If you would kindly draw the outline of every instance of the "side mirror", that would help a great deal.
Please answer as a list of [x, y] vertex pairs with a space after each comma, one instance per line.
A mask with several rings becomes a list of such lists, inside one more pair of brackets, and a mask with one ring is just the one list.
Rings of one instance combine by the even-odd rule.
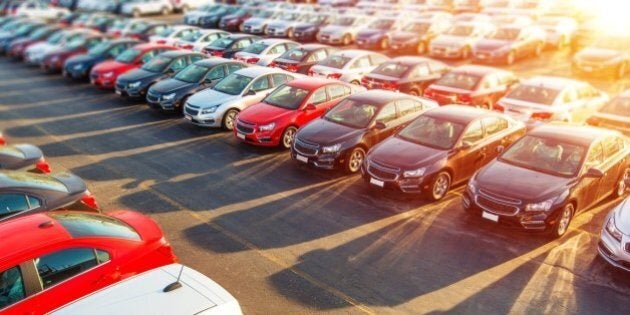
[[374, 129], [381, 130], [385, 129], [387, 128], [386, 124], [380, 121], [376, 121], [374, 125]]
[[600, 178], [604, 176], [604, 173], [600, 170], [596, 168], [592, 167], [588, 169], [585, 175], [586, 177], [593, 178]]
[[246, 94], [245, 92], [245, 95], [250, 96], [256, 95], [257, 94], [256, 91], [250, 89]]
[[463, 141], [459, 148], [463, 150], [469, 149], [472, 145], [473, 144], [467, 141]]
[[502, 153], [505, 149], [506, 148], [502, 145], [498, 145], [500, 146], [497, 146], [496, 151], [497, 149], [497, 153]]
[[316, 110], [316, 106], [313, 104], [307, 104], [305, 108], [303, 109], [306, 111], [312, 111]]

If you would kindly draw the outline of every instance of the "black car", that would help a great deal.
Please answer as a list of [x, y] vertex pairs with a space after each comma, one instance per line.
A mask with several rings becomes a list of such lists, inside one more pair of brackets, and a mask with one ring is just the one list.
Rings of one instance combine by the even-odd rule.
[[228, 59], [233, 57], [235, 53], [239, 52], [253, 43], [261, 39], [261, 37], [253, 35], [247, 34], [233, 34], [228, 36], [220, 38], [206, 46], [202, 51], [205, 54], [211, 55], [213, 56], [226, 58]]
[[404, 56], [392, 59], [382, 64], [362, 78], [361, 85], [369, 89], [382, 89], [406, 93], [417, 96], [423, 95], [425, 88], [440, 78], [446, 73], [450, 71], [450, 67], [443, 63], [429, 58]]
[[319, 44], [306, 44], [287, 51], [273, 61], [269, 66], [280, 68], [287, 71], [292, 72], [307, 74], [311, 67], [327, 57], [337, 51], [338, 49], [330, 46]]
[[64, 208], [68, 208], [88, 210], [98, 210], [98, 205], [95, 199], [88, 189], [84, 181], [76, 175], [70, 173], [42, 174], [36, 174], [28, 172], [14, 171], [0, 171], [0, 220], [5, 220], [23, 213], [27, 213], [53, 210]]
[[437, 103], [431, 100], [416, 97], [401, 93], [381, 90], [372, 90], [349, 96], [327, 112], [324, 116], [312, 121], [298, 130], [291, 151], [292, 158], [297, 161], [324, 169], [333, 169], [341, 167], [348, 173], [354, 173], [360, 170], [367, 151], [375, 145], [397, 131], [419, 115], [425, 110], [437, 107]]
[[612, 100], [602, 107], [591, 117], [586, 120], [589, 125], [597, 126], [610, 129], [617, 130], [630, 137], [630, 89], [628, 89], [616, 96]]
[[64, 76], [76, 79], [83, 79], [88, 78], [90, 72], [93, 66], [96, 64], [106, 60], [115, 59], [120, 53], [133, 46], [140, 43], [140, 41], [129, 39], [120, 39], [118, 40], [106, 41], [99, 44], [88, 51], [88, 53], [72, 57], [66, 60], [64, 65], [63, 72]]
[[606, 77], [618, 80], [623, 78], [630, 73], [630, 38], [625, 34], [619, 35], [600, 35], [593, 43], [576, 53], [573, 57], [571, 67], [573, 74], [577, 76], [582, 76], [590, 78], [595, 77]]
[[150, 87], [148, 91], [146, 100], [150, 106], [156, 109], [164, 111], [181, 111], [189, 96], [203, 89], [210, 87], [224, 77], [240, 69], [247, 67], [245, 64], [234, 60], [219, 58], [211, 58], [198, 61], [188, 66], [173, 77], [159, 82]]
[[412, 194], [422, 194], [432, 200], [440, 200], [446, 195], [452, 185], [466, 181], [480, 168], [496, 157], [504, 148], [525, 134], [526, 128], [524, 124], [502, 114], [482, 109], [458, 105], [449, 105], [427, 111], [396, 134], [374, 147], [368, 154], [362, 169], [363, 178], [368, 185]]
[[222, 17], [232, 14], [236, 12], [241, 8], [238, 6], [222, 5], [216, 7], [211, 10], [205, 11], [198, 11], [194, 18], [185, 18], [185, 23], [191, 25], [198, 26], [204, 28], [213, 28], [215, 29], [219, 27], [219, 23]]
[[51, 169], [42, 152], [38, 147], [28, 144], [16, 144], [18, 145], [4, 146], [0, 146], [0, 169], [9, 170], [31, 170], [46, 173], [50, 173]]
[[182, 50], [175, 50], [162, 53], [153, 58], [139, 69], [128, 72], [119, 76], [116, 81], [115, 88], [116, 94], [133, 99], [139, 99], [144, 98], [149, 87], [160, 80], [168, 78], [173, 76], [190, 64], [206, 58], [203, 54]]
[[124, 19], [119, 17], [107, 15], [99, 15], [85, 25], [85, 27], [93, 29], [101, 32], [105, 32], [118, 21]]
[[328, 24], [331, 17], [330, 15], [320, 14], [314, 14], [316, 15], [309, 16], [309, 20], [302, 22], [296, 24], [293, 29], [293, 35], [290, 39], [301, 42], [309, 42], [316, 41], [316, 36], [319, 32], [320, 28]]

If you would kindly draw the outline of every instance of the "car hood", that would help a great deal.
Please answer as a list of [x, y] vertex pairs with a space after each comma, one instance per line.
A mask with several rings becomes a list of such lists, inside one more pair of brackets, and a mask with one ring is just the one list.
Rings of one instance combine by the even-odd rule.
[[449, 46], [458, 47], [463, 46], [466, 42], [468, 38], [467, 37], [463, 37], [447, 35], [443, 35], [436, 37], [432, 42], [431, 40], [431, 45], [445, 46]]
[[481, 169], [474, 178], [478, 187], [498, 194], [525, 200], [537, 200], [546, 198], [555, 192], [565, 189], [572, 181], [572, 179], [548, 174], [508, 164], [495, 159], [489, 164]]
[[319, 118], [302, 127], [298, 132], [297, 137], [308, 142], [324, 145], [340, 143], [359, 136], [364, 133], [364, 129], [357, 129], [331, 122], [322, 118]]
[[479, 50], [488, 51], [492, 51], [500, 49], [504, 47], [510, 46], [512, 43], [511, 41], [502, 40], [490, 39], [482, 39], [475, 44], [475, 49]]
[[121, 75], [117, 78], [121, 81], [125, 81], [129, 82], [143, 80], [149, 78], [159, 76], [163, 74], [161, 73], [152, 72], [141, 69], [137, 69]]
[[199, 106], [201, 108], [205, 108], [226, 103], [238, 99], [242, 97], [239, 95], [231, 95], [224, 93], [211, 89], [207, 89], [192, 95], [188, 100], [188, 103], [195, 106]]
[[191, 87], [197, 85], [197, 83], [191, 83], [172, 78], [171, 78], [158, 82], [151, 87], [151, 90], [158, 93], [168, 93], [176, 91], [184, 88]]
[[65, 63], [69, 65], [74, 64], [92, 64], [102, 60], [102, 57], [90, 55], [88, 54], [83, 54], [75, 56], [69, 58]]
[[432, 148], [407, 141], [394, 136], [387, 139], [372, 149], [369, 156], [373, 160], [377, 162], [381, 162], [386, 165], [396, 166], [402, 169], [415, 169], [432, 164], [438, 160], [447, 157], [447, 151]]
[[52, 177], [64, 184], [68, 190], [69, 194], [75, 194], [84, 192], [87, 188], [85, 182], [79, 177], [73, 174], [69, 173], [59, 173], [51, 175]]
[[119, 62], [115, 60], [109, 60], [97, 64], [93, 69], [93, 71], [101, 73], [112, 71], [117, 71], [123, 69], [130, 69], [135, 67], [134, 65], [125, 63]]
[[582, 61], [601, 62], [605, 62], [622, 56], [623, 54], [622, 52], [615, 50], [596, 48], [586, 48], [576, 54], [575, 58]]
[[290, 115], [296, 112], [298, 110], [291, 110], [282, 108], [264, 103], [258, 103], [243, 110], [239, 115], [239, 119], [250, 122], [260, 124], [264, 124], [272, 122], [281, 119], [282, 117]]
[[617, 206], [615, 213], [614, 211], [615, 217], [615, 225], [622, 233], [626, 235], [630, 235], [630, 197], [624, 200], [621, 204]]
[[392, 41], [397, 41], [401, 42], [403, 41], [407, 41], [418, 38], [419, 36], [420, 35], [412, 32], [400, 31], [390, 33]]

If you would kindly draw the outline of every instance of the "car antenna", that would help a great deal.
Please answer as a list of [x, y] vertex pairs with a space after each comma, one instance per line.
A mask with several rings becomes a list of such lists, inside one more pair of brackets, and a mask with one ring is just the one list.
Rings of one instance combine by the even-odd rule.
[[163, 290], [163, 292], [167, 293], [182, 287], [182, 285], [180, 282], [181, 276], [183, 272], [184, 268], [184, 265], [181, 265], [181, 269], [180, 270], [177, 278], [176, 281], [166, 286]]

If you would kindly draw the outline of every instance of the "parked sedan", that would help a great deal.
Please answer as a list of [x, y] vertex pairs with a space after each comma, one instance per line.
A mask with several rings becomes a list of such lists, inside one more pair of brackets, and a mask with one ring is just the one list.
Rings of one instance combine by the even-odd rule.
[[202, 49], [203, 53], [217, 57], [232, 58], [237, 52], [241, 51], [255, 42], [259, 41], [261, 38], [257, 36], [253, 35], [243, 34], [233, 34], [228, 36], [220, 38], [211, 43]]
[[200, 10], [196, 12], [192, 12], [185, 18], [185, 22], [189, 25], [193, 25], [205, 28], [218, 28], [221, 18], [225, 16], [230, 15], [238, 11], [241, 8], [237, 6], [222, 5], [217, 6], [209, 6], [207, 10]]
[[171, 78], [160, 81], [151, 86], [148, 90], [146, 100], [151, 107], [164, 111], [169, 111], [181, 112], [189, 97], [195, 93], [210, 87], [228, 75], [247, 66], [241, 62], [220, 58], [201, 59], [200, 60], [188, 66]]
[[604, 76], [611, 77], [618, 80], [624, 78], [630, 71], [630, 37], [625, 34], [616, 36], [610, 35], [609, 36], [601, 35], [590, 45], [576, 53], [573, 57], [571, 69], [574, 74], [580, 76], [584, 75], [589, 77], [598, 76]]
[[424, 111], [439, 106], [433, 101], [395, 92], [379, 90], [371, 90], [350, 96], [342, 101], [330, 110], [321, 118], [316, 119], [299, 129], [291, 149], [292, 158], [298, 162], [308, 164], [320, 169], [332, 169], [341, 168], [349, 173], [359, 172], [367, 151], [375, 145], [406, 125]]
[[372, 19], [364, 16], [354, 15], [341, 15], [331, 20], [330, 24], [320, 29], [317, 39], [320, 43], [347, 46], [354, 42], [357, 33], [360, 28], [371, 22]]
[[250, 18], [246, 19], [243, 23], [243, 32], [249, 34], [262, 35], [266, 34], [266, 31], [269, 23], [271, 23], [275, 18], [284, 13], [281, 11], [262, 10], [264, 11], [259, 11], [253, 14]]
[[0, 32], [0, 54], [6, 54], [8, 51], [10, 45], [16, 40], [27, 38], [31, 34], [41, 28], [45, 27], [46, 25], [40, 22], [34, 22], [26, 21], [8, 32]]
[[151, 219], [139, 213], [128, 211], [115, 211], [105, 215], [93, 213], [66, 211], [55, 211], [29, 215], [0, 223], [0, 237], [3, 241], [0, 246], [0, 277], [5, 295], [0, 301], [0, 311], [4, 313], [17, 314], [46, 314], [62, 306], [122, 280], [152, 269], [174, 263], [177, 259], [158, 225]]
[[122, 30], [122, 37], [128, 37], [144, 41], [149, 41], [151, 37], [156, 36], [165, 32], [170, 26], [164, 22], [160, 22], [141, 20], [134, 20], [128, 24], [126, 28]]
[[363, 50], [343, 50], [334, 53], [325, 59], [312, 66], [308, 73], [309, 76], [320, 77], [340, 80], [346, 82], [359, 85], [363, 76], [373, 70], [378, 66], [388, 60], [388, 57], [380, 53]]
[[244, 25], [243, 22], [251, 17], [254, 13], [254, 9], [241, 8], [236, 11], [230, 14], [223, 16], [219, 21], [218, 27], [222, 30], [231, 32], [235, 32], [240, 31], [241, 33], [244, 29]]
[[382, 64], [372, 71], [364, 76], [360, 84], [369, 89], [381, 89], [401, 92], [416, 96], [421, 96], [426, 88], [441, 77], [451, 69], [444, 63], [427, 58], [408, 56], [403, 56], [392, 59]]
[[130, 71], [121, 75], [116, 79], [115, 88], [115, 93], [131, 99], [144, 99], [150, 86], [161, 80], [172, 77], [190, 64], [205, 58], [205, 55], [184, 50], [175, 50], [161, 53], [142, 66], [140, 69]]
[[272, 67], [276, 67], [291, 72], [307, 74], [311, 67], [321, 61], [327, 58], [328, 56], [337, 51], [337, 49], [326, 45], [316, 44], [305, 44], [287, 51], [273, 61], [269, 66]]
[[0, 169], [9, 170], [29, 170], [44, 173], [51, 173], [51, 168], [46, 160], [42, 151], [36, 146], [28, 144], [16, 144], [18, 145], [4, 146], [5, 145], [0, 146]]
[[362, 174], [365, 181], [370, 186], [413, 194], [421, 194], [432, 200], [441, 200], [453, 186], [466, 181], [480, 168], [492, 160], [506, 147], [525, 134], [526, 130], [524, 125], [504, 115], [486, 110], [456, 105], [449, 105], [425, 112], [401, 131], [376, 146], [369, 152], [362, 169]]
[[20, 59], [22, 58], [25, 50], [29, 47], [35, 44], [45, 42], [46, 40], [54, 35], [57, 36], [61, 36], [61, 27], [55, 26], [46, 26], [36, 30], [27, 37], [13, 41], [8, 48], [7, 52], [8, 56], [13, 58]]
[[198, 31], [189, 33], [178, 40], [173, 45], [178, 48], [191, 50], [197, 52], [201, 52], [203, 48], [216, 40], [230, 35], [230, 33], [218, 30], [198, 30]]
[[446, 19], [436, 19], [432, 20], [428, 19], [424, 19], [411, 22], [404, 26], [400, 30], [392, 31], [388, 33], [390, 48], [396, 52], [411, 52], [419, 54], [424, 54], [427, 52], [430, 42], [439, 35], [445, 32], [450, 28], [451, 24], [450, 20]]
[[87, 54], [78, 55], [69, 58], [65, 61], [63, 69], [63, 75], [75, 79], [83, 79], [88, 78], [93, 66], [107, 60], [112, 60], [116, 58], [124, 51], [140, 43], [139, 41], [130, 39], [118, 39], [120, 40], [105, 41], [100, 43], [89, 50]]
[[85, 53], [107, 39], [104, 35], [96, 34], [94, 35], [86, 35], [65, 43], [61, 48], [51, 51], [44, 55], [42, 62], [41, 61], [40, 66], [46, 73], [56, 73], [61, 71], [66, 60], [71, 57]]
[[250, 45], [234, 55], [234, 59], [241, 61], [248, 64], [254, 64], [262, 66], [267, 66], [275, 59], [287, 51], [297, 47], [299, 44], [290, 40], [282, 39], [263, 39]]
[[587, 119], [587, 124], [620, 131], [627, 136], [630, 136], [630, 90], [626, 90], [618, 95], [597, 111], [594, 115]]
[[268, 23], [265, 34], [271, 37], [288, 37], [290, 38], [293, 34], [293, 25], [299, 23], [298, 21], [304, 18], [308, 15], [307, 13], [291, 11], [288, 11], [278, 16], [272, 21]]
[[318, 33], [319, 33], [321, 28], [325, 27], [334, 16], [327, 14], [319, 13], [309, 15], [304, 19], [300, 21], [293, 26], [293, 33], [290, 38], [297, 41], [304, 42], [308, 42], [315, 41]]
[[513, 73], [509, 71], [489, 67], [472, 65], [465, 65], [453, 69], [427, 88], [426, 88], [423, 96], [434, 99], [441, 105], [450, 104], [460, 104], [480, 107], [491, 109], [495, 103], [509, 91], [519, 81]]
[[328, 110], [344, 98], [363, 89], [352, 85], [334, 80], [307, 78], [302, 78], [285, 83], [263, 99], [260, 103], [253, 105], [240, 112], [237, 118], [234, 133], [237, 138], [244, 142], [260, 146], [280, 146], [286, 149], [290, 148], [297, 130], [308, 122], [321, 116]]
[[380, 18], [375, 20], [358, 30], [355, 41], [358, 47], [362, 49], [370, 49], [387, 50], [390, 46], [388, 33], [400, 28], [403, 21], [400, 19], [392, 17], [388, 18]]
[[197, 93], [191, 96], [186, 103], [184, 112], [185, 118], [193, 124], [204, 127], [220, 127], [226, 130], [233, 130], [236, 116], [239, 112], [247, 107], [260, 102], [265, 96], [275, 88], [295, 78], [295, 74], [278, 69], [262, 67], [251, 67], [239, 70], [229, 75], [210, 88]]
[[181, 25], [177, 25], [173, 26], [167, 27], [154, 35], [149, 37], [149, 41], [154, 43], [161, 44], [174, 45], [177, 41], [191, 33], [195, 32], [199, 30], [199, 28], [193, 26]]
[[630, 197], [628, 197], [623, 201], [619, 205], [612, 209], [605, 219], [600, 235], [600, 240], [598, 243], [598, 255], [611, 265], [625, 271], [630, 271], [630, 253], [628, 250], [628, 239], [630, 239]]
[[477, 172], [469, 182], [462, 201], [464, 209], [471, 213], [497, 223], [524, 229], [538, 231], [547, 231], [555, 237], [564, 235], [572, 219], [577, 213], [588, 209], [610, 195], [619, 195], [625, 193], [625, 184], [630, 175], [630, 162], [628, 158], [630, 146], [620, 133], [599, 128], [583, 126], [555, 124], [538, 127], [516, 142], [497, 158]]
[[609, 101], [609, 96], [585, 82], [565, 78], [540, 76], [532, 78], [520, 83], [504, 97], [495, 104], [495, 109], [503, 112], [527, 124], [529, 129], [551, 121], [556, 121], [582, 123]]
[[477, 41], [494, 33], [495, 27], [489, 23], [459, 22], [453, 25], [449, 30], [433, 39], [429, 46], [429, 54], [431, 57], [446, 58], [452, 58], [468, 59], [472, 54], [472, 48]]
[[61, 49], [68, 43], [80, 41], [82, 37], [98, 34], [92, 30], [77, 29], [79, 30], [69, 29], [59, 33], [55, 33], [54, 36], [51, 36], [44, 42], [37, 43], [30, 46], [24, 52], [23, 58], [26, 63], [30, 65], [39, 65], [47, 54], [53, 51]]
[[541, 55], [545, 46], [545, 34], [543, 30], [536, 26], [519, 27], [511, 26], [506, 27], [499, 27], [494, 34], [484, 39], [479, 40], [472, 46], [473, 61], [479, 63], [503, 63], [511, 66], [516, 60], [531, 56], [537, 57]]
[[535, 23], [544, 30], [546, 34], [545, 41], [547, 45], [560, 49], [563, 48], [568, 47], [575, 36], [578, 28], [578, 23], [573, 18], [560, 16], [554, 16], [552, 17], [542, 17]]

